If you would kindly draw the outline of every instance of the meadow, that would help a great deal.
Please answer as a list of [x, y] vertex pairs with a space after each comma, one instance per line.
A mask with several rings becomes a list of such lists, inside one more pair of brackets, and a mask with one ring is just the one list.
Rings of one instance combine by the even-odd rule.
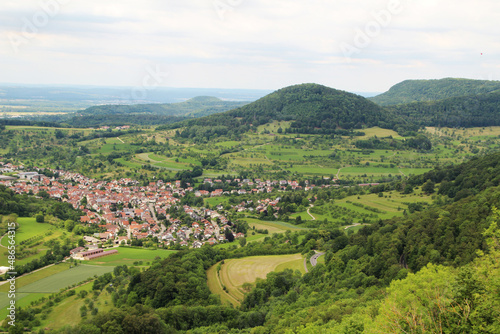
[[149, 265], [156, 257], [163, 258], [167, 257], [176, 252], [177, 251], [159, 249], [153, 250], [138, 248], [123, 247], [119, 247], [115, 249], [119, 252], [116, 254], [110, 255], [88, 261], [82, 261], [83, 265], [84, 264], [99, 266], [115, 266], [126, 265], [130, 266], [135, 265]]

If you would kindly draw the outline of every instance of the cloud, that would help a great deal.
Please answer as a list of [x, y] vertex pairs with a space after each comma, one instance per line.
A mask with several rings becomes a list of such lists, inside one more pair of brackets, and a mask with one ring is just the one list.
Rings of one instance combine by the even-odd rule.
[[[133, 1], [129, 0], [83, 1], [65, 0], [51, 19], [14, 50], [11, 36], [23, 36], [23, 24], [44, 11], [39, 2], [5, 0], [0, 13], [0, 65], [4, 82], [136, 85], [146, 64], [161, 64], [172, 69], [172, 78], [166, 85], [188, 87], [225, 87], [277, 89], [288, 84], [303, 82], [316, 82], [347, 90], [382, 91], [401, 80], [416, 76], [431, 78], [441, 75], [460, 77], [484, 76], [485, 71], [495, 78], [498, 67], [493, 59], [500, 56], [499, 28], [496, 15], [500, 8], [497, 0], [478, 0], [474, 4], [455, 0], [357, 0], [349, 1], [311, 0], [306, 2], [297, 0], [238, 0]], [[352, 45], [357, 52], [347, 55], [341, 48], [346, 45]], [[366, 43], [360, 43], [362, 33], [368, 36]], [[47, 4], [59, 0], [42, 0]], [[482, 51], [487, 57], [478, 57]]]

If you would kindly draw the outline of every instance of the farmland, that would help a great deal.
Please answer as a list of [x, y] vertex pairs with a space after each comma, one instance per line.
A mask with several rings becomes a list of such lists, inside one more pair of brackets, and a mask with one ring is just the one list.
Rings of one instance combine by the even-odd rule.
[[105, 267], [108, 266], [115, 266], [126, 265], [130, 266], [135, 265], [145, 266], [150, 264], [156, 257], [163, 258], [167, 257], [176, 251], [157, 249], [159, 250], [151, 250], [139, 248], [119, 247], [115, 250], [118, 250], [118, 254], [114, 254], [88, 261], [82, 261], [83, 264], [99, 266]]
[[[71, 268], [66, 264], [61, 264], [49, 267], [32, 274], [21, 277], [16, 280], [17, 285], [16, 296], [16, 304], [19, 306], [28, 306], [31, 302], [49, 294], [57, 292], [61, 289], [80, 282], [95, 275], [100, 275], [112, 271], [113, 267], [96, 266], [82, 265]], [[0, 318], [4, 318], [7, 314], [5, 307], [9, 301], [7, 297], [8, 286], [5, 284], [0, 287], [0, 305], [2, 309], [2, 313], [0, 313]]]
[[[245, 291], [244, 284], [247, 289], [247, 283], [252, 284], [258, 279], [264, 279], [269, 272], [276, 271], [280, 271], [287, 269], [300, 270], [303, 274], [305, 270], [303, 266], [304, 261], [302, 255], [296, 254], [294, 255], [266, 256], [256, 256], [239, 259], [234, 259], [226, 260], [220, 267], [220, 272], [217, 271], [218, 264], [211, 267], [207, 272], [209, 289], [213, 292], [220, 295], [222, 301], [231, 303], [237, 306], [243, 299]], [[224, 291], [223, 287], [226, 287], [227, 291]]]
[[[37, 223], [34, 218], [21, 217], [17, 219], [19, 226], [19, 228], [16, 233], [16, 243], [21, 246], [17, 252], [17, 264], [22, 265], [27, 263], [42, 256], [48, 248], [48, 247], [44, 245], [47, 241], [55, 240], [63, 236], [66, 232], [48, 223]], [[2, 248], [0, 256], [0, 266], [6, 266], [7, 262], [6, 248]], [[4, 247], [8, 247], [8, 239], [3, 237], [0, 244]]]

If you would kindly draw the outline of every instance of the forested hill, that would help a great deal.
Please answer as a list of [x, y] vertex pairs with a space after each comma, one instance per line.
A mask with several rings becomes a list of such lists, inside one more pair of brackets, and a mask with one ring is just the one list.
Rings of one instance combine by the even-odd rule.
[[145, 113], [172, 116], [187, 116], [200, 117], [229, 110], [240, 107], [248, 103], [249, 102], [229, 101], [225, 101], [215, 97], [203, 96], [199, 96], [180, 103], [154, 104], [117, 105], [103, 105], [90, 107], [83, 111], [82, 110], [82, 115], [123, 114], [138, 114]]
[[343, 130], [359, 129], [363, 127], [379, 126], [387, 127], [387, 118], [383, 109], [372, 102], [358, 95], [315, 84], [301, 84], [280, 89], [254, 102], [237, 109], [203, 118], [191, 120], [178, 126], [183, 126], [187, 125], [187, 129], [182, 132], [184, 137], [200, 136], [192, 131], [202, 132], [210, 127], [211, 134], [221, 135], [246, 132], [254, 127], [274, 121], [292, 121], [289, 132], [296, 133], [314, 133], [331, 134]]
[[417, 102], [385, 107], [389, 112], [418, 126], [464, 127], [500, 126], [500, 90], [494, 92], [482, 94], [448, 98], [443, 100], [428, 102]]
[[[128, 124], [147, 125], [155, 125], [179, 122], [186, 119], [200, 117], [222, 112], [242, 106], [250, 102], [232, 101], [225, 101], [215, 97], [203, 96], [199, 96], [180, 103], [154, 104], [118, 105], [103, 105], [90, 107], [68, 120], [64, 119], [63, 122], [67, 123], [74, 127], [105, 126], [115, 126]], [[113, 115], [113, 117], [108, 116]]]
[[447, 78], [435, 80], [407, 80], [397, 84], [390, 88], [389, 91], [371, 98], [370, 100], [382, 106], [412, 103], [413, 102], [424, 102], [441, 100], [453, 97], [468, 96], [488, 93], [500, 90], [500, 81]]

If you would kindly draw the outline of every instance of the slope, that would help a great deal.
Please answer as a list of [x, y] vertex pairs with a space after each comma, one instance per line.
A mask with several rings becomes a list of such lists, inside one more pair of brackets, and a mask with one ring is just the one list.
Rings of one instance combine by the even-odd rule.
[[387, 92], [368, 99], [380, 105], [384, 106], [417, 102], [433, 101], [445, 99], [453, 97], [475, 95], [489, 93], [495, 91], [500, 90], [500, 81], [479, 80], [452, 78], [445, 78], [434, 80], [406, 80], [393, 86]]

